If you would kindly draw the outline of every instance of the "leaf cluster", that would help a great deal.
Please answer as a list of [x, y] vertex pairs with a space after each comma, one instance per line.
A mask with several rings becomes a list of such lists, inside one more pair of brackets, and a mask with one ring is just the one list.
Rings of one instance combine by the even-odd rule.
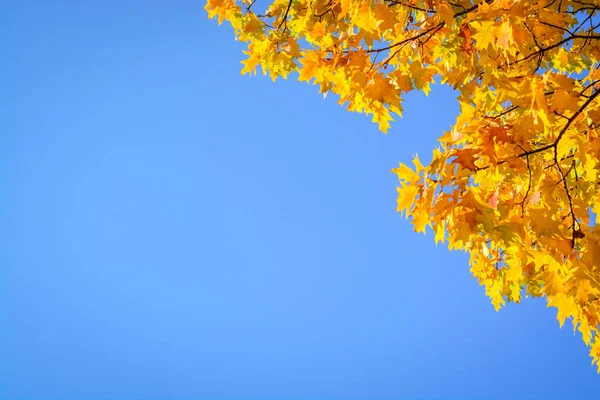
[[560, 326], [569, 317], [589, 348], [592, 360], [600, 368], [600, 230], [595, 221], [600, 208], [599, 172], [600, 152], [600, 31], [600, 0], [273, 0], [263, 14], [255, 13], [253, 0], [207, 0], [208, 16], [231, 22], [238, 39], [248, 43], [242, 74], [253, 74], [259, 68], [274, 79], [297, 72], [300, 81], [313, 82], [324, 93], [333, 92], [349, 110], [369, 114], [385, 133], [396, 115], [402, 115], [402, 96], [415, 89], [428, 93], [432, 84], [438, 82], [456, 88], [461, 110], [452, 129], [441, 136], [428, 165], [423, 166], [417, 157], [412, 166], [402, 165], [393, 170], [399, 178], [398, 211], [410, 218], [417, 232], [433, 231], [435, 242], [445, 242], [450, 249], [468, 251], [472, 273], [484, 287], [497, 310], [508, 302], [520, 302], [523, 296], [546, 297], [549, 306], [557, 307]]

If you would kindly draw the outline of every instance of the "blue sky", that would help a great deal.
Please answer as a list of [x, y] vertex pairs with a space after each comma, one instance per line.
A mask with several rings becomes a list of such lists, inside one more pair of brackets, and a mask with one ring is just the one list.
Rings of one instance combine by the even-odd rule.
[[395, 211], [396, 178], [389, 170], [418, 152], [427, 161], [437, 136], [452, 123], [458, 108], [452, 91], [436, 86], [429, 98], [414, 93], [405, 101], [405, 115], [385, 136], [365, 116], [349, 113], [305, 83], [239, 76], [242, 45], [234, 41], [231, 29], [207, 20], [202, 1], [153, 1], [22, 1], [4, 3], [1, 14], [0, 181], [0, 399], [370, 399], [501, 398], [544, 399], [598, 396], [600, 381], [583, 343], [567, 323], [562, 330], [543, 300], [529, 300], [496, 313], [476, 281], [470, 278], [466, 255], [435, 246], [431, 233], [419, 236]]

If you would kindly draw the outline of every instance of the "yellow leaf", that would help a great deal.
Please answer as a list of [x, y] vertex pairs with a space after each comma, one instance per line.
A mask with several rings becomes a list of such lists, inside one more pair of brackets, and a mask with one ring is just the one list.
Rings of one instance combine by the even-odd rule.
[[506, 21], [502, 23], [498, 32], [497, 42], [497, 46], [505, 50], [509, 49], [513, 42], [512, 33], [512, 27], [509, 21]]
[[415, 166], [415, 168], [416, 174], [420, 174], [423, 170], [424, 168], [419, 159], [418, 155], [415, 154], [413, 158], [413, 163]]
[[506, 274], [506, 279], [513, 282], [518, 282], [522, 279], [523, 275], [523, 270], [521, 265], [517, 264], [511, 266], [508, 270]]
[[445, 221], [441, 221], [435, 225], [435, 235], [434, 239], [436, 243], [443, 242], [445, 237]]
[[362, 3], [356, 16], [353, 20], [357, 27], [367, 32], [375, 32], [377, 28], [377, 22], [374, 17], [369, 3], [365, 2], [366, 3]]
[[562, 90], [556, 90], [552, 96], [552, 110], [562, 113], [566, 111], [576, 111], [579, 107], [577, 102], [577, 98], [569, 92]]
[[314, 78], [318, 69], [320, 65], [318, 56], [313, 52], [308, 52], [301, 61], [302, 65], [299, 76], [298, 81], [305, 81], [309, 82], [313, 78]]
[[398, 196], [397, 199], [397, 212], [403, 213], [404, 212], [408, 212], [411, 208], [418, 193], [418, 187], [408, 185], [408, 186], [397, 187]]
[[417, 213], [413, 217], [412, 222], [414, 226], [414, 230], [418, 233], [422, 232], [425, 233], [426, 229], [426, 227], [429, 223], [429, 214], [426, 210], [422, 209], [419, 209]]
[[548, 307], [552, 306], [557, 308], [558, 310], [557, 318], [559, 322], [561, 329], [564, 324], [565, 319], [571, 316], [576, 315], [577, 311], [572, 298], [563, 293], [559, 293], [549, 299]]
[[401, 182], [415, 183], [420, 180], [420, 175], [414, 172], [411, 168], [404, 164], [400, 163], [398, 168], [392, 169], [392, 172], [396, 174]]
[[577, 145], [577, 141], [572, 138], [568, 137], [564, 137], [558, 142], [557, 149], [557, 153], [558, 159], [561, 159], [570, 154], [572, 149]]
[[589, 279], [580, 279], [577, 285], [576, 300], [582, 305], [587, 305], [591, 295], [597, 292], [590, 283]]
[[423, 88], [424, 83], [423, 79], [424, 73], [422, 65], [419, 60], [416, 60], [411, 63], [410, 67], [410, 71], [416, 88], [419, 89]]
[[585, 155], [584, 167], [584, 171], [587, 177], [589, 177], [590, 182], [591, 181], [595, 181], [597, 177], [597, 172], [596, 166], [598, 161], [593, 157], [589, 154]]
[[553, 64], [555, 68], [559, 69], [564, 70], [568, 67], [570, 63], [569, 60], [568, 53], [565, 49], [561, 47], [556, 54], [553, 59]]
[[[477, 32], [471, 36], [475, 41], [475, 47], [483, 51], [487, 50], [488, 46], [493, 43], [495, 37], [494, 33], [495, 29], [493, 20], [488, 20], [484, 21], [471, 22], [470, 25]], [[481, 3], [484, 4], [484, 2]]]
[[255, 18], [249, 18], [244, 26], [243, 31], [246, 34], [262, 34], [263, 32], [263, 24], [258, 18], [254, 17]]
[[600, 372], [600, 340], [596, 335], [594, 342], [591, 344], [590, 355], [592, 358], [592, 364], [596, 364], [598, 369], [599, 374]]
[[592, 331], [591, 331], [589, 323], [586, 317], [583, 317], [579, 319], [579, 324], [578, 329], [582, 335], [582, 338], [585, 343], [585, 344], [589, 346], [591, 341], [592, 335]]
[[496, 311], [499, 311], [501, 307], [506, 303], [502, 294], [502, 284], [498, 279], [489, 284], [486, 285], [486, 292], [488, 296], [492, 299], [492, 303]]
[[247, 73], [254, 74], [255, 74], [256, 68], [260, 61], [261, 60], [257, 57], [251, 56], [247, 59], [241, 62], [244, 66], [240, 73], [243, 75]]
[[350, 6], [351, 0], [340, 0], [341, 8], [341, 10], [337, 18], [339, 20], [345, 18], [350, 8]]
[[539, 201], [540, 200], [541, 192], [538, 190], [537, 190], [533, 192], [529, 198], [528, 203], [528, 204], [532, 205], [536, 205]]
[[327, 31], [326, 27], [327, 27], [326, 23], [327, 22], [323, 21], [321, 22], [317, 22], [314, 26], [314, 27], [310, 32], [311, 37], [314, 39], [321, 39], [326, 35]]

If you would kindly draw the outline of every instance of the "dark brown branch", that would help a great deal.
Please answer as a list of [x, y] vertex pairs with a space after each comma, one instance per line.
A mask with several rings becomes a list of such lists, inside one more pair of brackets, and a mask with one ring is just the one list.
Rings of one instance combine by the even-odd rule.
[[[596, 40], [600, 40], [600, 35], [593, 34], [587, 35], [574, 34], [555, 43], [546, 47], [542, 47], [536, 43], [539, 49], [536, 51], [513, 62], [516, 64], [529, 59], [543, 54], [548, 51], [558, 47], [570, 41], [575, 39]], [[508, 64], [502, 65], [507, 67]]]
[[569, 34], [569, 35], [573, 35], [573, 32], [565, 28], [545, 21], [539, 20], [538, 22], [543, 25], [544, 25], [560, 30]]
[[431, 14], [435, 14], [436, 10], [431, 9], [427, 9], [409, 4], [406, 3], [401, 1], [395, 0], [386, 0], [388, 1], [393, 5], [400, 5], [406, 7], [410, 9], [427, 13]]
[[[445, 26], [445, 22], [440, 22], [440, 23], [419, 34], [401, 41], [393, 44], [389, 46], [378, 49], [372, 49], [367, 51], [368, 53], [386, 51], [414, 40], [424, 36], [428, 34], [433, 31], [433, 33], [437, 32], [440, 29]], [[489, 4], [493, 2], [493, 0], [485, 0], [480, 3], [478, 3], [462, 11], [455, 13], [453, 17], [457, 18], [476, 10], [479, 6], [481, 4], [485, 3]]]
[[292, 1], [294, 0], [289, 0], [286, 11], [281, 22], [280, 23], [277, 29], [279, 30], [283, 26], [285, 30], [287, 27], [287, 21], [288, 15], [292, 5]]
[[517, 157], [521, 157], [535, 154], [552, 148], [556, 149], [557, 146], [562, 137], [574, 121], [587, 107], [600, 93], [600, 90], [598, 90], [591, 95], [582, 105], [568, 120], [559, 133], [555, 141], [552, 143], [542, 147], [522, 153]]
[[492, 116], [484, 116], [484, 118], [491, 119], [497, 119], [515, 110], [520, 107], [517, 105], [513, 105], [504, 111], [496, 115]]
[[403, 40], [386, 47], [375, 49], [367, 50], [367, 53], [371, 53], [385, 51], [402, 45], [410, 42], [426, 35], [435, 30], [436, 31], [442, 28], [445, 24], [445, 22], [442, 22], [424, 31], [419, 34]]
[[566, 174], [563, 172], [559, 162], [557, 154], [558, 154], [556, 146], [554, 149], [554, 158], [555, 164], [560, 175], [565, 191], [568, 202], [569, 208], [569, 213], [572, 220], [572, 224], [570, 228], [572, 232], [571, 237], [571, 248], [573, 249], [575, 246], [575, 241], [577, 234], [578, 228], [576, 227], [577, 222], [573, 206], [572, 198], [569, 190], [566, 178]]
[[521, 205], [522, 213], [522, 217], [524, 216], [524, 212], [525, 202], [526, 202], [529, 195], [531, 189], [532, 179], [532, 173], [530, 163], [530, 158], [528, 154], [526, 158], [526, 159], [528, 174], [528, 184], [526, 192], [523, 199], [520, 203], [516, 203]]

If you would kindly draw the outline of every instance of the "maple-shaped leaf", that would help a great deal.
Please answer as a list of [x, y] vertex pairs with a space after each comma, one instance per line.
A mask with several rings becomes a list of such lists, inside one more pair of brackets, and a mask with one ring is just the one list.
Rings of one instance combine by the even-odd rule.
[[512, 34], [512, 24], [508, 21], [504, 21], [500, 27], [497, 32], [497, 45], [501, 48], [507, 50], [510, 48], [513, 41]]
[[416, 211], [414, 215], [413, 214], [413, 218], [412, 222], [414, 226], [414, 230], [417, 232], [421, 232], [425, 233], [426, 229], [426, 227], [429, 223], [429, 214], [426, 210], [420, 209]]
[[479, 49], [485, 51], [494, 41], [496, 37], [495, 34], [495, 22], [489, 20], [485, 21], [470, 22], [470, 26], [474, 29], [476, 33], [471, 36], [475, 42], [475, 46]]
[[452, 152], [452, 156], [455, 156], [454, 162], [458, 164], [463, 168], [473, 171], [477, 169], [475, 163], [478, 158], [477, 156], [480, 152], [480, 150], [475, 148], [470, 149], [456, 149]]
[[396, 188], [398, 193], [397, 202], [397, 212], [407, 212], [413, 206], [414, 202], [419, 190], [417, 187], [408, 185], [406, 186]]
[[301, 59], [302, 67], [299, 76], [298, 81], [310, 81], [314, 77], [316, 73], [319, 69], [320, 64], [320, 60], [318, 56], [315, 52], [309, 52], [303, 55], [305, 56]]
[[571, 316], [576, 315], [577, 311], [573, 299], [563, 293], [559, 293], [549, 299], [548, 307], [552, 306], [558, 308], [557, 319], [559, 319], [560, 327], [562, 327], [566, 319]]
[[392, 172], [396, 174], [400, 181], [410, 183], [416, 183], [421, 179], [419, 174], [414, 172], [411, 168], [404, 164], [400, 163], [398, 168], [392, 169]]

